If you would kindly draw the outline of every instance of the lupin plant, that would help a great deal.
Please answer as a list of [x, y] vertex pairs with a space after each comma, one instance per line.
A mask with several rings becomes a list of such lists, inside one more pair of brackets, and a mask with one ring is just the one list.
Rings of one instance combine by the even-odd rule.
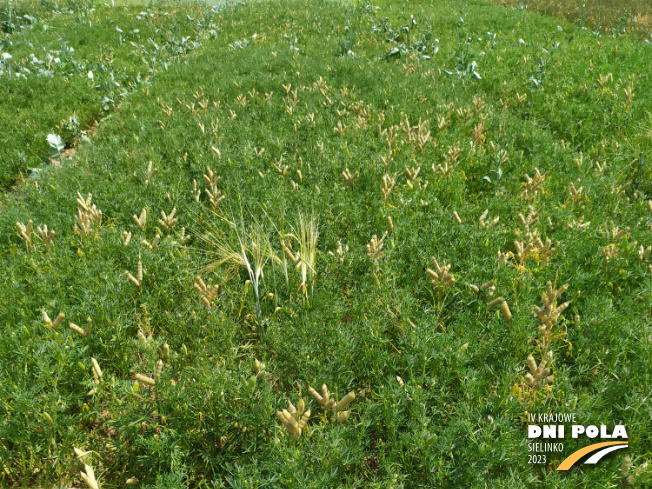
[[90, 236], [96, 227], [101, 227], [102, 221], [102, 211], [97, 208], [95, 204], [91, 204], [92, 196], [89, 192], [85, 200], [78, 191], [78, 196], [77, 200], [78, 206], [78, 211], [75, 217], [76, 223], [75, 230], [79, 235]]
[[69, 324], [70, 329], [74, 330], [75, 331], [81, 335], [85, 337], [90, 337], [90, 336], [92, 329], [92, 322], [91, 317], [87, 318], [87, 326], [85, 330], [80, 327], [77, 325], [71, 322]]
[[353, 390], [346, 395], [337, 403], [334, 398], [333, 399], [325, 383], [322, 386], [322, 394], [320, 394], [313, 388], [309, 386], [309, 392], [318, 402], [322, 407], [324, 411], [322, 417], [323, 421], [328, 421], [330, 412], [330, 421], [341, 423], [348, 419], [350, 415], [350, 411], [344, 411], [347, 406], [354, 400], [356, 396]]
[[435, 257], [430, 257], [435, 270], [428, 268], [427, 267], [426, 272], [432, 279], [431, 283], [438, 292], [442, 292], [454, 284], [455, 280], [453, 274], [449, 273], [452, 264], [445, 265], [440, 267]]
[[142, 284], [143, 278], [143, 271], [142, 262], [140, 261], [139, 260], [138, 265], [137, 277], [134, 277], [129, 271], [125, 271], [127, 278], [140, 290]]
[[168, 232], [170, 232], [178, 222], [178, 219], [174, 217], [176, 211], [176, 207], [174, 207], [168, 216], [164, 211], [161, 211], [162, 218], [157, 221], [159, 225], [164, 228]]
[[48, 251], [50, 250], [51, 242], [55, 235], [56, 234], [54, 230], [48, 230], [47, 224], [42, 227], [38, 226], [37, 229], [39, 235], [45, 244]]
[[140, 216], [133, 215], [132, 217], [135, 223], [139, 229], [144, 232], [147, 219], [147, 211], [145, 208], [141, 211]]
[[203, 302], [206, 306], [211, 307], [213, 302], [216, 297], [218, 292], [219, 286], [218, 284], [212, 285], [210, 282], [207, 284], [202, 280], [200, 276], [197, 276], [194, 286], [199, 293]]
[[31, 246], [31, 240], [33, 232], [33, 219], [29, 219], [27, 226], [20, 222], [15, 222], [19, 230], [18, 236], [25, 241], [27, 247]]
[[61, 311], [57, 316], [53, 322], [43, 308], [42, 313], [43, 320], [46, 326], [53, 331], [57, 331], [65, 317], [65, 314]]
[[305, 404], [302, 398], [301, 398], [297, 409], [292, 403], [288, 402], [289, 406], [288, 409], [284, 409], [276, 412], [277, 416], [288, 433], [292, 435], [294, 440], [297, 441], [301, 435], [305, 430], [305, 427], [311, 414], [310, 408], [304, 412], [305, 408]]

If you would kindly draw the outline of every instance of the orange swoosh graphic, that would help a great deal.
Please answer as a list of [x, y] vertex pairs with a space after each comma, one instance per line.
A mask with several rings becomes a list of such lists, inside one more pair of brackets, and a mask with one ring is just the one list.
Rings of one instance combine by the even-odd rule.
[[615, 445], [627, 445], [628, 442], [617, 441], [613, 442], [604, 442], [591, 445], [583, 448], [575, 452], [568, 457], [560, 464], [556, 470], [568, 470], [580, 459], [584, 456], [592, 452], [604, 447]]

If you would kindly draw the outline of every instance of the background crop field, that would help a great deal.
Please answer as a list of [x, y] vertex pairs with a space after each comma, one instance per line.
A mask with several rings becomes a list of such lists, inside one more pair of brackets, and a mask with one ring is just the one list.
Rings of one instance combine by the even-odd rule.
[[568, 0], [564, 1], [552, 0], [532, 0], [528, 1], [518, 0], [496, 0], [498, 4], [520, 8], [524, 8], [573, 21], [583, 26], [602, 32], [611, 32], [632, 33], [641, 38], [652, 40], [652, 3], [647, 1], [633, 0]]
[[[19, 28], [3, 33], [2, 115], [4, 151], [48, 153], [47, 134], [66, 136], [60, 123], [77, 112], [80, 131], [100, 117], [96, 130], [74, 136], [75, 155], [54, 157], [27, 174], [28, 163], [6, 170], [7, 182], [23, 181], [0, 199], [0, 480], [2, 487], [83, 487], [88, 464], [104, 489], [132, 484], [148, 488], [355, 487], [384, 488], [451, 487], [612, 487], [649, 485], [652, 350], [652, 121], [648, 96], [652, 88], [652, 46], [620, 34], [598, 35], [558, 19], [478, 0], [404, 3], [267, 2], [217, 6], [167, 4], [121, 8], [79, 3], [52, 12], [22, 10]], [[588, 440], [565, 440], [564, 454], [549, 453], [545, 463], [528, 464], [526, 414], [573, 412], [583, 424], [627, 425], [629, 448], [590, 467], [581, 465], [566, 473], [554, 469]], [[32, 111], [34, 131], [26, 137], [24, 99], [51, 82], [50, 111]], [[30, 54], [41, 60], [64, 41], [74, 51], [51, 76], [39, 74]], [[281, 419], [289, 404], [312, 413], [297, 440]], [[333, 415], [308, 390], [325, 384], [337, 402], [352, 392], [353, 401]], [[621, 477], [623, 456], [631, 456], [630, 472]], [[547, 371], [528, 367], [545, 359]]]

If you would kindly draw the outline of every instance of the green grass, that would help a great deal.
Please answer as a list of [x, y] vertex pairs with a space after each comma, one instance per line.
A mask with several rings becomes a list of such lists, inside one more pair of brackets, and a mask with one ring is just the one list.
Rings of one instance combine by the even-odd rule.
[[[83, 487], [73, 447], [94, 451], [88, 460], [105, 489], [137, 477], [141, 487], [561, 487], [619, 487], [621, 454], [563, 473], [554, 471], [560, 461], [589, 440], [566, 440], [564, 454], [549, 454], [546, 465], [528, 465], [525, 412], [576, 412], [582, 424], [626, 424], [638, 485], [650, 483], [640, 468], [650, 455], [651, 256], [638, 260], [638, 246], [651, 246], [650, 116], [646, 97], [652, 87], [651, 47], [626, 38], [599, 37], [556, 19], [479, 2], [416, 2], [347, 6], [329, 2], [256, 3], [188, 14], [209, 21], [200, 47], [176, 57], [145, 85], [134, 86], [69, 162], [59, 169], [47, 165], [0, 201], [0, 332], [0, 455], [3, 487]], [[571, 301], [555, 328], [553, 382], [533, 393], [524, 383], [528, 354], [540, 358], [537, 307], [548, 282], [570, 285], [559, 301]], [[300, 236], [301, 217], [318, 219], [316, 262], [303, 289], [301, 275], [284, 256], [280, 237]], [[266, 236], [273, 255], [265, 264], [258, 305], [245, 268], [228, 261], [209, 273], [205, 267], [225, 257], [219, 247], [263, 249]], [[343, 424], [320, 422], [321, 408], [307, 391], [326, 382], [337, 401], [352, 389], [357, 395]], [[307, 431], [294, 443], [274, 414], [302, 397], [312, 412]], [[75, 231], [78, 191], [103, 211], [102, 223], [88, 235]], [[547, 260], [539, 253], [501, 263], [498, 252], [517, 252], [514, 241], [538, 236], [556, 249]], [[76, 16], [132, 20], [143, 8], [111, 9], [101, 6], [55, 18], [64, 27]], [[511, 323], [470, 289], [492, 280], [512, 311]], [[178, 5], [150, 8], [178, 12], [157, 34], [169, 40], [195, 25]], [[56, 230], [50, 251], [35, 235], [30, 246], [17, 235], [17, 221]], [[433, 256], [454, 275], [456, 284], [437, 292], [427, 272]], [[134, 374], [152, 376], [167, 342], [170, 351], [156, 388], [134, 384]], [[197, 275], [220, 286], [213, 304], [206, 306], [194, 286]], [[206, 192], [207, 165], [222, 178], [215, 186], [226, 198], [214, 209]], [[524, 183], [538, 169], [548, 176], [532, 200], [523, 199]], [[457, 144], [463, 150], [448, 176], [435, 170]], [[53, 318], [62, 310], [67, 318], [56, 332], [43, 325], [42, 308]], [[542, 212], [527, 234], [517, 214], [528, 215], [528, 204]], [[178, 223], [169, 232], [156, 220], [174, 209]], [[87, 338], [68, 328], [69, 321], [83, 327], [92, 318], [92, 334]], [[24, 95], [39, 81], [21, 78], [13, 90]], [[139, 261], [145, 270], [140, 288], [128, 280], [126, 270], [136, 276]], [[478, 224], [485, 209], [500, 220], [491, 228]], [[374, 256], [366, 246], [386, 233], [381, 251]], [[103, 370], [102, 382], [94, 384], [91, 357]], [[386, 199], [382, 191], [384, 175], [396, 180]], [[254, 360], [264, 362], [266, 374], [256, 380]], [[133, 221], [147, 208], [145, 231]], [[132, 68], [128, 49], [115, 60]], [[82, 85], [71, 88], [73, 99], [90, 89]], [[51, 127], [44, 115], [38, 118], [46, 136]], [[3, 133], [10, 139], [20, 137], [16, 127]], [[138, 338], [138, 331], [151, 338], [147, 347]], [[428, 142], [422, 147], [413, 135], [418, 132]], [[614, 239], [614, 226], [628, 233]], [[147, 175], [148, 161], [159, 172]], [[573, 197], [570, 182], [582, 193]]]
[[[178, 8], [163, 9], [154, 4], [146, 10], [147, 15], [140, 15], [143, 10], [117, 8], [110, 10], [98, 5], [98, 9], [90, 9], [90, 2], [66, 2], [43, 5], [37, 10], [26, 5], [0, 2], [0, 51], [12, 55], [0, 67], [3, 80], [0, 89], [4, 114], [12, 114], [0, 123], [0, 190], [5, 190], [33, 171], [41, 172], [50, 162], [50, 148], [46, 139], [49, 133], [60, 134], [68, 148], [79, 146], [87, 132], [135, 89], [146, 87], [151, 79], [190, 50], [210, 37], [211, 13], [200, 6], [185, 3], [181, 14]], [[70, 124], [71, 116], [77, 120]]]

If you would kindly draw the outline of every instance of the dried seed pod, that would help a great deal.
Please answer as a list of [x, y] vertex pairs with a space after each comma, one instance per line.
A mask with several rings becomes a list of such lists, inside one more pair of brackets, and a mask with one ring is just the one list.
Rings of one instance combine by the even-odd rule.
[[348, 419], [350, 415], [351, 412], [349, 411], [343, 411], [345, 412], [341, 412], [337, 417], [336, 420], [338, 423], [342, 423]]
[[487, 302], [487, 307], [490, 308], [492, 308], [499, 304], [501, 304], [504, 300], [505, 299], [501, 296], [497, 298], [488, 303]]
[[158, 381], [162, 372], [163, 366], [163, 361], [159, 359], [157, 363], [156, 369], [154, 377], [155, 382], [159, 382]]
[[94, 378], [96, 384], [100, 384], [99, 383], [103, 376], [102, 371], [98, 363], [95, 358], [91, 357], [91, 360]]
[[454, 211], [453, 214], [455, 220], [458, 224], [462, 224], [462, 221], [460, 217], [457, 212], [458, 211]]
[[320, 403], [318, 404], [324, 405], [325, 402], [323, 397], [313, 388], [309, 386], [308, 390], [311, 395]]
[[509, 323], [511, 321], [512, 315], [507, 302], [505, 300], [501, 305], [500, 309], [502, 314], [505, 321]]
[[472, 291], [476, 294], [479, 294], [480, 290], [478, 287], [472, 284], [471, 283], [470, 287]]
[[335, 405], [334, 410], [335, 412], [339, 412], [342, 411], [354, 400], [356, 396], [354, 391], [351, 391]]
[[69, 322], [69, 327], [81, 335], [86, 337], [87, 335], [86, 331], [81, 328], [77, 325], [71, 322]]
[[493, 285], [494, 281], [493, 279], [481, 285], [480, 290], [484, 291], [485, 290], [489, 288]]
[[85, 465], [85, 473], [81, 471], [81, 477], [86, 483], [90, 489], [99, 489], [99, 486], [95, 477], [94, 471], [89, 465]]
[[135, 374], [135, 379], [140, 382], [151, 386], [155, 386], [156, 383], [154, 379], [150, 378], [150, 377], [139, 374]]

